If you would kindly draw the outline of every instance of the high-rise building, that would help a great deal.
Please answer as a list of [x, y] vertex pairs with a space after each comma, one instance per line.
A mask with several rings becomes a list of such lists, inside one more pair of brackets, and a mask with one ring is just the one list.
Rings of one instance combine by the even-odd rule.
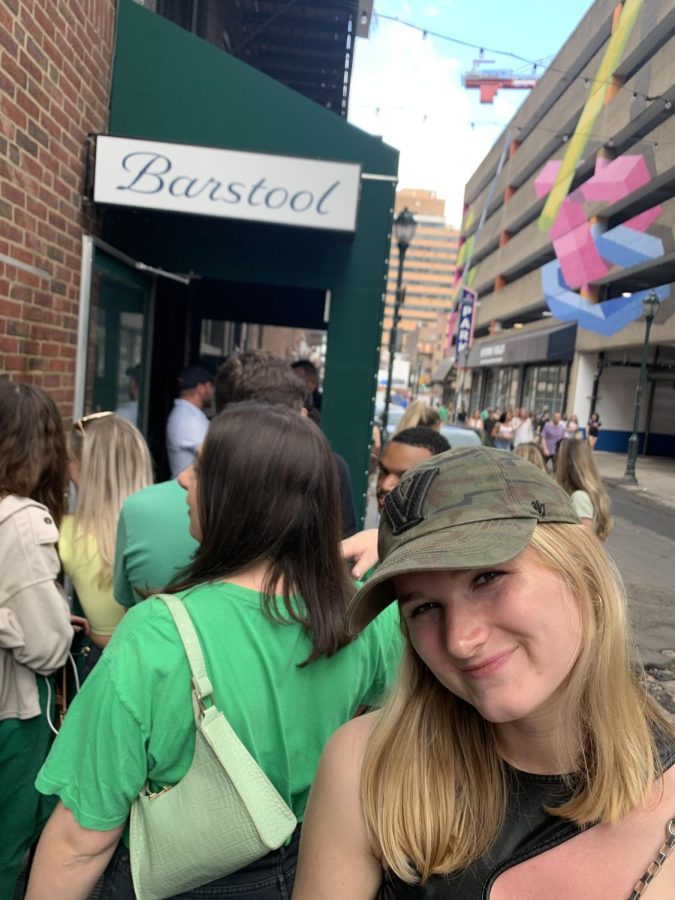
[[[399, 347], [410, 363], [411, 384], [414, 389], [429, 383], [431, 374], [442, 358], [447, 348], [448, 329], [459, 237], [458, 231], [446, 223], [445, 215], [445, 201], [437, 197], [435, 192], [417, 189], [402, 189], [396, 193], [395, 216], [406, 208], [414, 215], [417, 225], [415, 235], [406, 253], [403, 277], [405, 296], [401, 309], [398, 329], [400, 334]], [[389, 350], [389, 342], [393, 318], [399, 257], [395, 238], [392, 233], [381, 355], [384, 368]]]

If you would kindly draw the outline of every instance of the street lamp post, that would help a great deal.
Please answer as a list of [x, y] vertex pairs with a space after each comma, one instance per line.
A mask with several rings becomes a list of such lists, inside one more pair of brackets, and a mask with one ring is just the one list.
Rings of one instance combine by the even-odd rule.
[[634, 420], [633, 429], [628, 442], [628, 451], [624, 482], [634, 485], [638, 484], [635, 472], [639, 440], [638, 436], [641, 405], [641, 400], [645, 382], [649, 339], [651, 326], [660, 304], [660, 300], [655, 292], [651, 292], [642, 302], [645, 320], [645, 329], [639, 377], [635, 397]]
[[396, 348], [398, 325], [403, 297], [402, 279], [405, 255], [409, 245], [412, 241], [416, 230], [416, 220], [406, 207], [396, 218], [393, 225], [395, 238], [398, 246], [398, 268], [392, 328], [390, 333], [389, 350], [388, 373], [384, 407], [382, 419], [382, 425], [383, 435], [386, 436], [391, 395], [394, 359]]

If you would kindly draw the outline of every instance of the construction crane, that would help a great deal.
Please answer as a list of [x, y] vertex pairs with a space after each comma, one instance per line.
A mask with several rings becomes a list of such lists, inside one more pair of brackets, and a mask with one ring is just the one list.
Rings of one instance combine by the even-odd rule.
[[538, 78], [535, 67], [532, 73], [525, 77], [517, 75], [513, 70], [501, 69], [485, 69], [480, 67], [486, 64], [494, 63], [496, 60], [486, 60], [481, 56], [473, 61], [473, 68], [462, 76], [462, 85], [469, 89], [479, 88], [480, 92], [480, 102], [484, 104], [492, 104], [495, 96], [500, 89], [532, 89], [536, 85]]

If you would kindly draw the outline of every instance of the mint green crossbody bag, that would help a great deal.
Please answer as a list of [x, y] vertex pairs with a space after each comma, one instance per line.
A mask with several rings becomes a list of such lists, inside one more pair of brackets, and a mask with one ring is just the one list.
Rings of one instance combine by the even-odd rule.
[[130, 821], [130, 852], [133, 881], [138, 900], [163, 900], [236, 871], [283, 845], [297, 827], [295, 816], [232, 729], [224, 715], [210, 701], [213, 692], [197, 635], [190, 617], [182, 602], [171, 595], [160, 595], [170, 611], [183, 644], [192, 674], [192, 695], [196, 729], [195, 751], [190, 768], [179, 784], [152, 794], [146, 785], [132, 805]]

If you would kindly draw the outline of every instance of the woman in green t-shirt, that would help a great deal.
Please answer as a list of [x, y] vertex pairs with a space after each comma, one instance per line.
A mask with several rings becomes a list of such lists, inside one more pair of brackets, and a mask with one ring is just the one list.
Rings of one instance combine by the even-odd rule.
[[[240, 403], [214, 418], [196, 464], [182, 474], [191, 532], [200, 544], [190, 565], [168, 587], [182, 599], [197, 630], [217, 705], [300, 822], [321, 751], [330, 734], [363, 706], [374, 705], [391, 681], [401, 653], [401, 637], [395, 613], [378, 619], [355, 641], [345, 629], [345, 609], [352, 591], [339, 550], [340, 518], [336, 468], [328, 443], [315, 425], [289, 409]], [[106, 878], [115, 899], [133, 898], [128, 851], [121, 841], [133, 800], [147, 783], [152, 792], [180, 782], [191, 764], [195, 734], [187, 660], [169, 612], [161, 600], [150, 599], [129, 610], [73, 705], [37, 782], [40, 791], [61, 798], [38, 847], [27, 896], [52, 900], [86, 898], [114, 853]], [[266, 900], [291, 894], [297, 851], [297, 832], [291, 843], [250, 866], [208, 885], [209, 896]]]

